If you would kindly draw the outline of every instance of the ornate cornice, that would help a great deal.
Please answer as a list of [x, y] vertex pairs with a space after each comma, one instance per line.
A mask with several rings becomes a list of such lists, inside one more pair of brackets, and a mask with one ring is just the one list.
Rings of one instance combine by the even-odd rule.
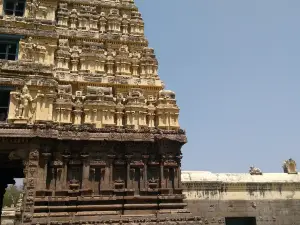
[[[91, 224], [115, 224], [113, 225], [122, 224], [162, 224], [160, 225], [167, 224], [173, 224], [171, 223], [180, 224], [188, 224], [193, 225], [200, 224], [204, 223], [208, 225], [209, 221], [216, 223], [223, 224], [223, 218], [205, 218], [196, 216], [186, 215], [186, 216], [178, 214], [177, 216], [174, 216], [159, 218], [155, 216], [143, 217], [131, 217], [127, 218], [107, 219], [103, 219], [95, 221], [91, 220], [87, 223], [86, 222], [73, 220], [72, 222], [68, 221], [59, 221], [51, 220], [50, 224], [46, 220], [44, 224], [42, 221], [37, 223], [32, 222], [31, 224], [35, 225], [36, 224], [44, 225], [45, 224], [58, 225], [73, 224], [71, 225]], [[48, 217], [48, 216], [47, 212], [40, 216], [43, 216]], [[50, 214], [54, 214], [56, 213], [52, 213]], [[184, 214], [184, 211], [183, 213], [180, 214]]]
[[58, 124], [45, 124], [41, 125], [37, 124], [32, 125], [22, 124], [12, 124], [0, 123], [0, 137], [27, 138], [31, 138], [35, 137], [56, 139], [63, 140], [89, 140], [100, 141], [104, 140], [111, 141], [129, 141], [152, 142], [160, 140], [173, 141], [182, 143], [186, 143], [187, 139], [183, 130], [175, 131], [161, 130], [157, 129], [147, 130], [121, 129], [123, 128], [95, 128], [91, 126], [81, 125], [80, 126], [68, 125], [61, 126]]
[[63, 2], [74, 4], [83, 5], [89, 5], [102, 7], [113, 8], [129, 10], [137, 10], [137, 8], [133, 3], [129, 4], [125, 4], [121, 2], [109, 2], [99, 1], [77, 0], [64, 0]]

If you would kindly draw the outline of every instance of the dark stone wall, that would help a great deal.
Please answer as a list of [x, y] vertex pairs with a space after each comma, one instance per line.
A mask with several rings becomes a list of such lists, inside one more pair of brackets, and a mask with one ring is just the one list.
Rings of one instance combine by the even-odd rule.
[[256, 225], [300, 225], [300, 200], [275, 200], [271, 201], [265, 200], [250, 201], [236, 200], [231, 201], [221, 200], [185, 200], [188, 204], [188, 209], [194, 214], [192, 215], [203, 217], [203, 224], [225, 224], [225, 217], [256, 217]]

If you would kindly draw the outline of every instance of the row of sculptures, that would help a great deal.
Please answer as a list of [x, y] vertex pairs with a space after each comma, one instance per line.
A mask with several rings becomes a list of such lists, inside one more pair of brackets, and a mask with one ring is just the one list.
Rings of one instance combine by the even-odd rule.
[[140, 13], [134, 8], [124, 6], [123, 10], [121, 10], [115, 6], [112, 5], [110, 8], [93, 5], [76, 5], [74, 9], [74, 5], [66, 2], [61, 2], [57, 4], [35, 0], [27, 1], [25, 17], [37, 19], [57, 21], [57, 26], [65, 29], [87, 31], [103, 33], [111, 33], [127, 35], [142, 36], [144, 35], [144, 23]]
[[158, 93], [158, 96], [149, 95], [145, 96], [142, 89], [138, 88], [132, 88], [126, 95], [121, 93], [114, 95], [112, 87], [99, 87], [87, 86], [85, 91], [76, 91], [73, 95], [72, 85], [58, 85], [56, 91], [52, 90], [47, 91], [39, 90], [30, 90], [26, 85], [20, 90], [12, 91], [10, 101], [8, 121], [14, 123], [30, 123], [46, 121], [62, 124], [72, 124], [76, 125], [87, 124], [100, 128], [116, 126], [119, 127], [126, 127], [134, 129], [140, 129], [144, 127], [165, 129], [170, 130], [175, 130], [179, 129], [178, 119], [179, 109], [176, 104], [175, 93], [168, 90], [163, 90]]
[[158, 79], [158, 63], [153, 49], [146, 47], [138, 49], [129, 49], [129, 45], [122, 45], [118, 48], [111, 48], [106, 46], [102, 43], [98, 43], [86, 41], [78, 41], [75, 45], [71, 45], [69, 39], [59, 39], [57, 44], [48, 45], [48, 46], [35, 39], [29, 37], [21, 41], [20, 51], [21, 55], [20, 60], [43, 64], [55, 64], [55, 69], [56, 73], [73, 73], [92, 74], [105, 76], [119, 76], [132, 77], [151, 78]]
[[127, 45], [122, 45], [118, 50], [110, 49], [105, 49], [104, 45], [100, 43], [100, 44], [88, 42], [82, 42], [81, 47], [74, 45], [71, 48], [68, 39], [60, 39], [59, 42], [55, 57], [56, 59], [56, 71], [70, 71], [71, 73], [86, 72], [101, 74], [101, 75], [106, 74], [107, 76], [118, 75], [148, 77], [157, 77], [158, 63], [152, 48], [146, 47], [139, 51], [130, 52]]
[[60, 3], [57, 12], [57, 27], [67, 28], [73, 30], [91, 31], [95, 32], [106, 33], [106, 32], [126, 35], [133, 35], [144, 36], [144, 23], [140, 13], [136, 11], [131, 11], [131, 13], [123, 14], [121, 15], [119, 9], [112, 8], [107, 12], [102, 11], [102, 12], [97, 11], [96, 6], [83, 5], [76, 9], [75, 8], [71, 9], [69, 8], [67, 3]]

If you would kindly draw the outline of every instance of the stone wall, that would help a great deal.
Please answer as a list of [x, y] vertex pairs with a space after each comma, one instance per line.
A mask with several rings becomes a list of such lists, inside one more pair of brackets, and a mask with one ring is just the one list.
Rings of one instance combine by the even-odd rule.
[[300, 175], [296, 174], [280, 173], [272, 173], [260, 175], [240, 174], [215, 174], [208, 172], [183, 172], [182, 177], [185, 195], [188, 208], [194, 215], [203, 217], [204, 224], [225, 224], [225, 217], [255, 217], [257, 225], [277, 224], [280, 225], [290, 225], [299, 224], [300, 218]]
[[[269, 173], [260, 175], [242, 174], [215, 174], [208, 172], [192, 171], [194, 172], [184, 171], [182, 177], [184, 192], [188, 209], [193, 215], [202, 217], [202, 224], [225, 224], [225, 217], [255, 217], [257, 225], [295, 225], [300, 224], [300, 174], [276, 173]], [[15, 208], [4, 208], [2, 215], [2, 219], [1, 223], [6, 225], [13, 224], [13, 219], [15, 215]]]

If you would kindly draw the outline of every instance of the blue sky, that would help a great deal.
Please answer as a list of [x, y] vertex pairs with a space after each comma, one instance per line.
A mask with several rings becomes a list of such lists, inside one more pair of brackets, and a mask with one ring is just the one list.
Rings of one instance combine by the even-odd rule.
[[214, 172], [248, 172], [249, 166], [254, 165], [261, 168], [263, 172], [282, 172], [282, 161], [291, 157], [300, 163], [300, 88], [300, 31], [299, 27], [300, 15], [300, 1], [264, 0], [253, 0], [249, 1], [231, 0], [136, 0], [145, 22], [146, 35], [151, 46], [155, 49], [160, 65], [159, 73], [166, 85], [167, 89], [175, 90], [181, 111], [181, 126], [186, 129], [189, 141], [183, 148], [183, 170], [208, 170]]

